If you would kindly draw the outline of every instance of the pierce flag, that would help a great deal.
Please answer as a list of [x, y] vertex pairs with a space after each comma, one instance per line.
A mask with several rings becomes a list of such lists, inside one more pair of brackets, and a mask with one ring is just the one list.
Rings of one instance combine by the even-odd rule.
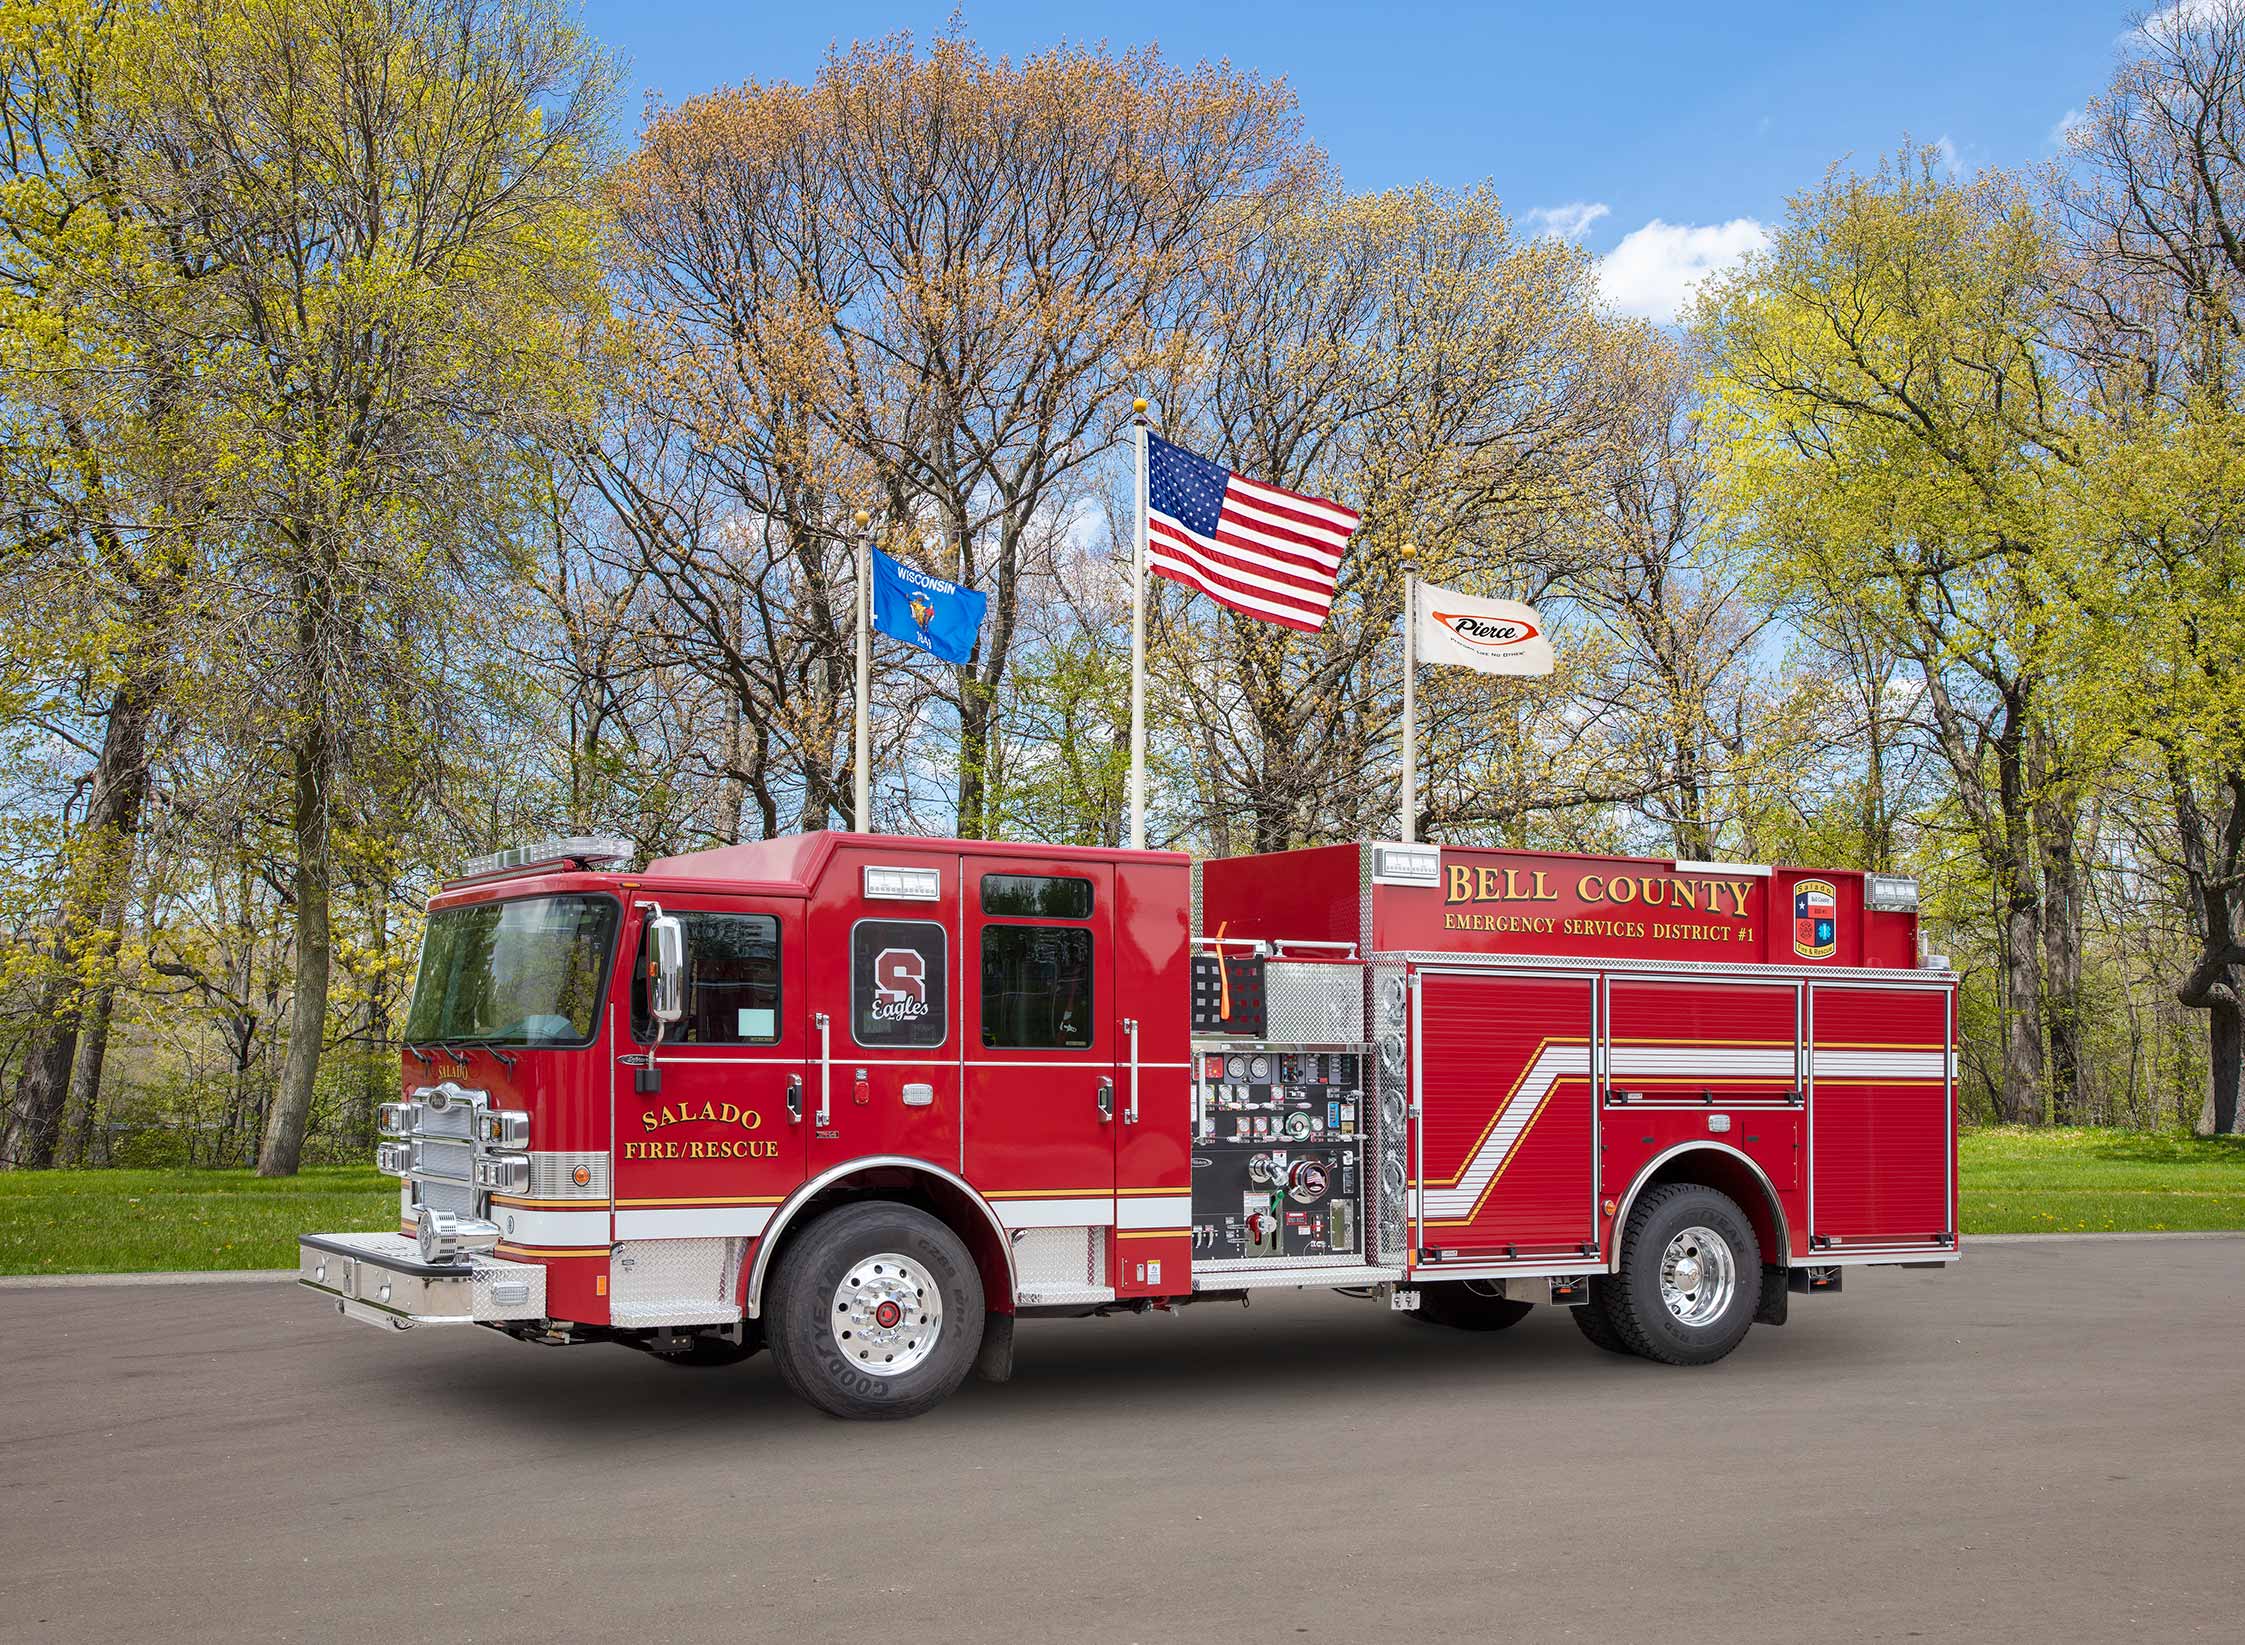
[[1549, 675], [1554, 669], [1554, 655], [1538, 613], [1521, 602], [1471, 596], [1422, 581], [1415, 585], [1417, 655], [1422, 662], [1458, 665], [1500, 675]]
[[870, 554], [872, 570], [872, 625], [879, 631], [954, 664], [969, 661], [987, 605], [987, 595], [912, 568], [876, 548]]

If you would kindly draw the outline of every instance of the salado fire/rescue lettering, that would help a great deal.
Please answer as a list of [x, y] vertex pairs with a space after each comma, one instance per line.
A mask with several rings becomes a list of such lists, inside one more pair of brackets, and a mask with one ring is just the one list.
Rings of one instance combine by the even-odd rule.
[[398, 1101], [383, 1105], [378, 1163], [400, 1183], [396, 1229], [303, 1235], [300, 1279], [345, 1316], [393, 1329], [469, 1322], [540, 1345], [612, 1342], [687, 1364], [723, 1365], [769, 1349], [790, 1387], [839, 1416], [914, 1414], [945, 1398], [970, 1371], [1004, 1380], [1017, 1321], [1245, 1299], [1261, 1288], [1329, 1287], [1443, 1324], [1487, 1330], [1557, 1306], [1598, 1346], [1674, 1365], [1710, 1362], [1863, 1264], [1942, 1265], [1959, 1256], [1954, 1159], [1955, 975], [1921, 946], [1914, 883], [1855, 871], [1423, 845], [1347, 844], [1196, 863], [1176, 853], [814, 833], [634, 864], [622, 843], [570, 837], [477, 864], [433, 898]]

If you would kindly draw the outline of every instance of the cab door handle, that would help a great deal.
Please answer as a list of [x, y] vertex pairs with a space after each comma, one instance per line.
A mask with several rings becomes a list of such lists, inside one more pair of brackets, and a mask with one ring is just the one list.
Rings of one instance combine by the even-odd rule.
[[1113, 1078], [1104, 1076], [1099, 1079], [1097, 1101], [1102, 1123], [1112, 1122], [1114, 1115], [1114, 1105], [1115, 1091]]
[[786, 1102], [790, 1123], [797, 1124], [801, 1123], [803, 1116], [803, 1103], [804, 1083], [801, 1074], [790, 1076], [787, 1089]]

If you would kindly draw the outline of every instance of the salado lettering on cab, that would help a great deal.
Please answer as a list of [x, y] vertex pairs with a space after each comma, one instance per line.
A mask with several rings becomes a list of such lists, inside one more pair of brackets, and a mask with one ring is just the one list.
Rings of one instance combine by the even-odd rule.
[[[712, 1140], [696, 1139], [662, 1139], [625, 1142], [622, 1156], [627, 1160], [651, 1160], [668, 1159], [709, 1160], [777, 1158], [777, 1141], [720, 1138]], [[651, 1133], [670, 1127], [692, 1124], [718, 1124], [755, 1132], [763, 1124], [760, 1112], [729, 1102], [704, 1101], [698, 1105], [688, 1102], [645, 1110], [640, 1117], [643, 1131]]]

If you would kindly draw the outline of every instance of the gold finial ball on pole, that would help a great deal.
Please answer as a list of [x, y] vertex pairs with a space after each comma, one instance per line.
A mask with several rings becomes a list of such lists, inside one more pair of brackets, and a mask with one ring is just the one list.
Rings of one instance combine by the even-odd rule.
[[1405, 541], [1400, 546], [1399, 552], [1402, 559], [1409, 561], [1416, 558], [1418, 551], [1416, 543]]
[[870, 524], [871, 518], [870, 512], [864, 509], [857, 509], [853, 515], [854, 523], [862, 530]]
[[1132, 402], [1132, 410], [1135, 415], [1144, 415], [1149, 408], [1149, 402], [1143, 398], [1134, 398]]

